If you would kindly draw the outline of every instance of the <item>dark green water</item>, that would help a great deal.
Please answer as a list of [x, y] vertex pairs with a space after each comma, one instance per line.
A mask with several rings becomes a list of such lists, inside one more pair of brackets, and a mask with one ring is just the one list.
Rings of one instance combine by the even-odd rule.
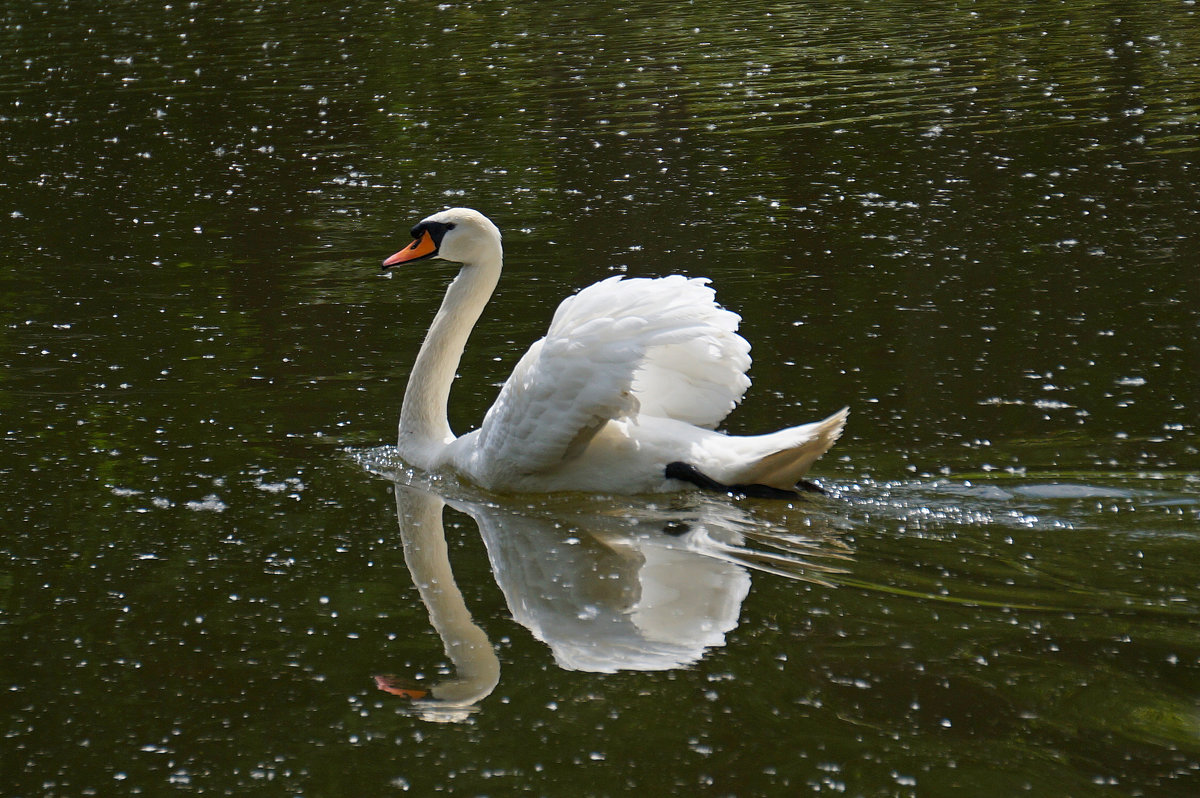
[[[0, 352], [0, 643], [4, 795], [616, 795], [620, 794], [1190, 796], [1200, 790], [1200, 484], [1200, 20], [1194, 2], [647, 4], [144, 3], [50, 1], [0, 9]], [[728, 429], [757, 432], [852, 407], [847, 435], [813, 472], [830, 495], [791, 505], [711, 498], [501, 497], [406, 472], [387, 457], [408, 368], [452, 271], [427, 264], [381, 279], [377, 266], [427, 213], [461, 203], [487, 212], [506, 232], [507, 273], [464, 358], [451, 409], [456, 430], [469, 429], [563, 296], [611, 273], [708, 275], [754, 347], [753, 387]], [[416, 703], [377, 685], [434, 691]]]

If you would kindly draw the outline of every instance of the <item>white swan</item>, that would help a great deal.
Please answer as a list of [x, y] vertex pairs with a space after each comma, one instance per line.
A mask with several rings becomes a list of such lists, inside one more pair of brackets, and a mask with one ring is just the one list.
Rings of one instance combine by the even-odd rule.
[[718, 306], [706, 279], [675, 275], [654, 279], [608, 278], [561, 302], [545, 337], [533, 344], [519, 361], [478, 429], [456, 438], [448, 425], [447, 398], [467, 340], [500, 278], [503, 257], [500, 231], [487, 217], [472, 209], [452, 208], [425, 218], [412, 229], [413, 243], [384, 261], [383, 267], [434, 257], [463, 264], [449, 287], [416, 358], [405, 392], [399, 425], [398, 453], [409, 465], [429, 472], [450, 468], [488, 490], [541, 492], [568, 491], [631, 493], [679, 490], [693, 486], [751, 494], [792, 495], [804, 472], [839, 438], [849, 410], [843, 409], [824, 420], [757, 436], [732, 436], [713, 431], [748, 389], [749, 344], [735, 332], [741, 317]]

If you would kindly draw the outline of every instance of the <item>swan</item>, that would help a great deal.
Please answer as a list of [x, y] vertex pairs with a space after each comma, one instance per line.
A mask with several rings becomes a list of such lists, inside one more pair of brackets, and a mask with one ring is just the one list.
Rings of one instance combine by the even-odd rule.
[[759, 496], [794, 496], [806, 470], [840, 437], [848, 412], [847, 407], [820, 421], [753, 436], [731, 436], [715, 430], [749, 387], [750, 346], [736, 331], [741, 317], [717, 305], [707, 279], [674, 275], [658, 278], [608, 278], [583, 289], [559, 304], [544, 338], [534, 343], [516, 365], [478, 428], [459, 437], [450, 430], [447, 412], [449, 393], [467, 340], [500, 279], [503, 257], [501, 233], [494, 223], [476, 209], [452, 208], [428, 216], [411, 228], [412, 243], [382, 262], [385, 269], [434, 257], [461, 264], [415, 358], [404, 395], [398, 430], [398, 454], [409, 466], [428, 472], [453, 471], [487, 490], [506, 492], [581, 492], [626, 494], [704, 489]]

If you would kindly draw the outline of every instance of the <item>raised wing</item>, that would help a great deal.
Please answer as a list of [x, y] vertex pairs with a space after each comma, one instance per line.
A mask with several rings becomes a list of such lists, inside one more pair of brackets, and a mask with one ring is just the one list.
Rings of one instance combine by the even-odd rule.
[[517, 365], [481, 425], [475, 447], [476, 466], [486, 470], [511, 469], [526, 475], [556, 466], [581, 449], [608, 420], [648, 415], [667, 417], [710, 428], [716, 426], [738, 402], [749, 385], [749, 344], [736, 333], [739, 316], [718, 306], [706, 279], [676, 275], [657, 279], [613, 277], [595, 284], [564, 301], [556, 312], [546, 337], [534, 344]]

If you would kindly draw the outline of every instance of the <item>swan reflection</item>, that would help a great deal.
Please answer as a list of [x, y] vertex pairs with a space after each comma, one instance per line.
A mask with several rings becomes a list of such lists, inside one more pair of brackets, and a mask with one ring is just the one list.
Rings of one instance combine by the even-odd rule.
[[471, 517], [478, 526], [494, 576], [514, 619], [549, 647], [557, 664], [564, 669], [602, 673], [626, 670], [655, 671], [683, 667], [699, 661], [708, 649], [724, 645], [725, 635], [736, 626], [755, 570], [816, 582], [838, 570], [838, 560], [849, 556], [849, 549], [833, 533], [797, 535], [788, 531], [789, 513], [804, 517], [801, 511], [774, 506], [752, 512], [737, 504], [700, 495], [683, 494], [651, 501], [637, 498], [538, 497], [535, 504], [501, 502], [477, 497], [463, 498], [457, 488], [440, 492], [430, 484], [394, 483], [398, 522], [406, 563], [454, 670], [454, 677], [417, 690], [392, 677], [376, 677], [379, 688], [413, 700], [414, 709], [430, 720], [460, 720], [498, 685], [501, 663], [482, 629], [474, 622], [454, 578], [441, 519], [446, 505]]

